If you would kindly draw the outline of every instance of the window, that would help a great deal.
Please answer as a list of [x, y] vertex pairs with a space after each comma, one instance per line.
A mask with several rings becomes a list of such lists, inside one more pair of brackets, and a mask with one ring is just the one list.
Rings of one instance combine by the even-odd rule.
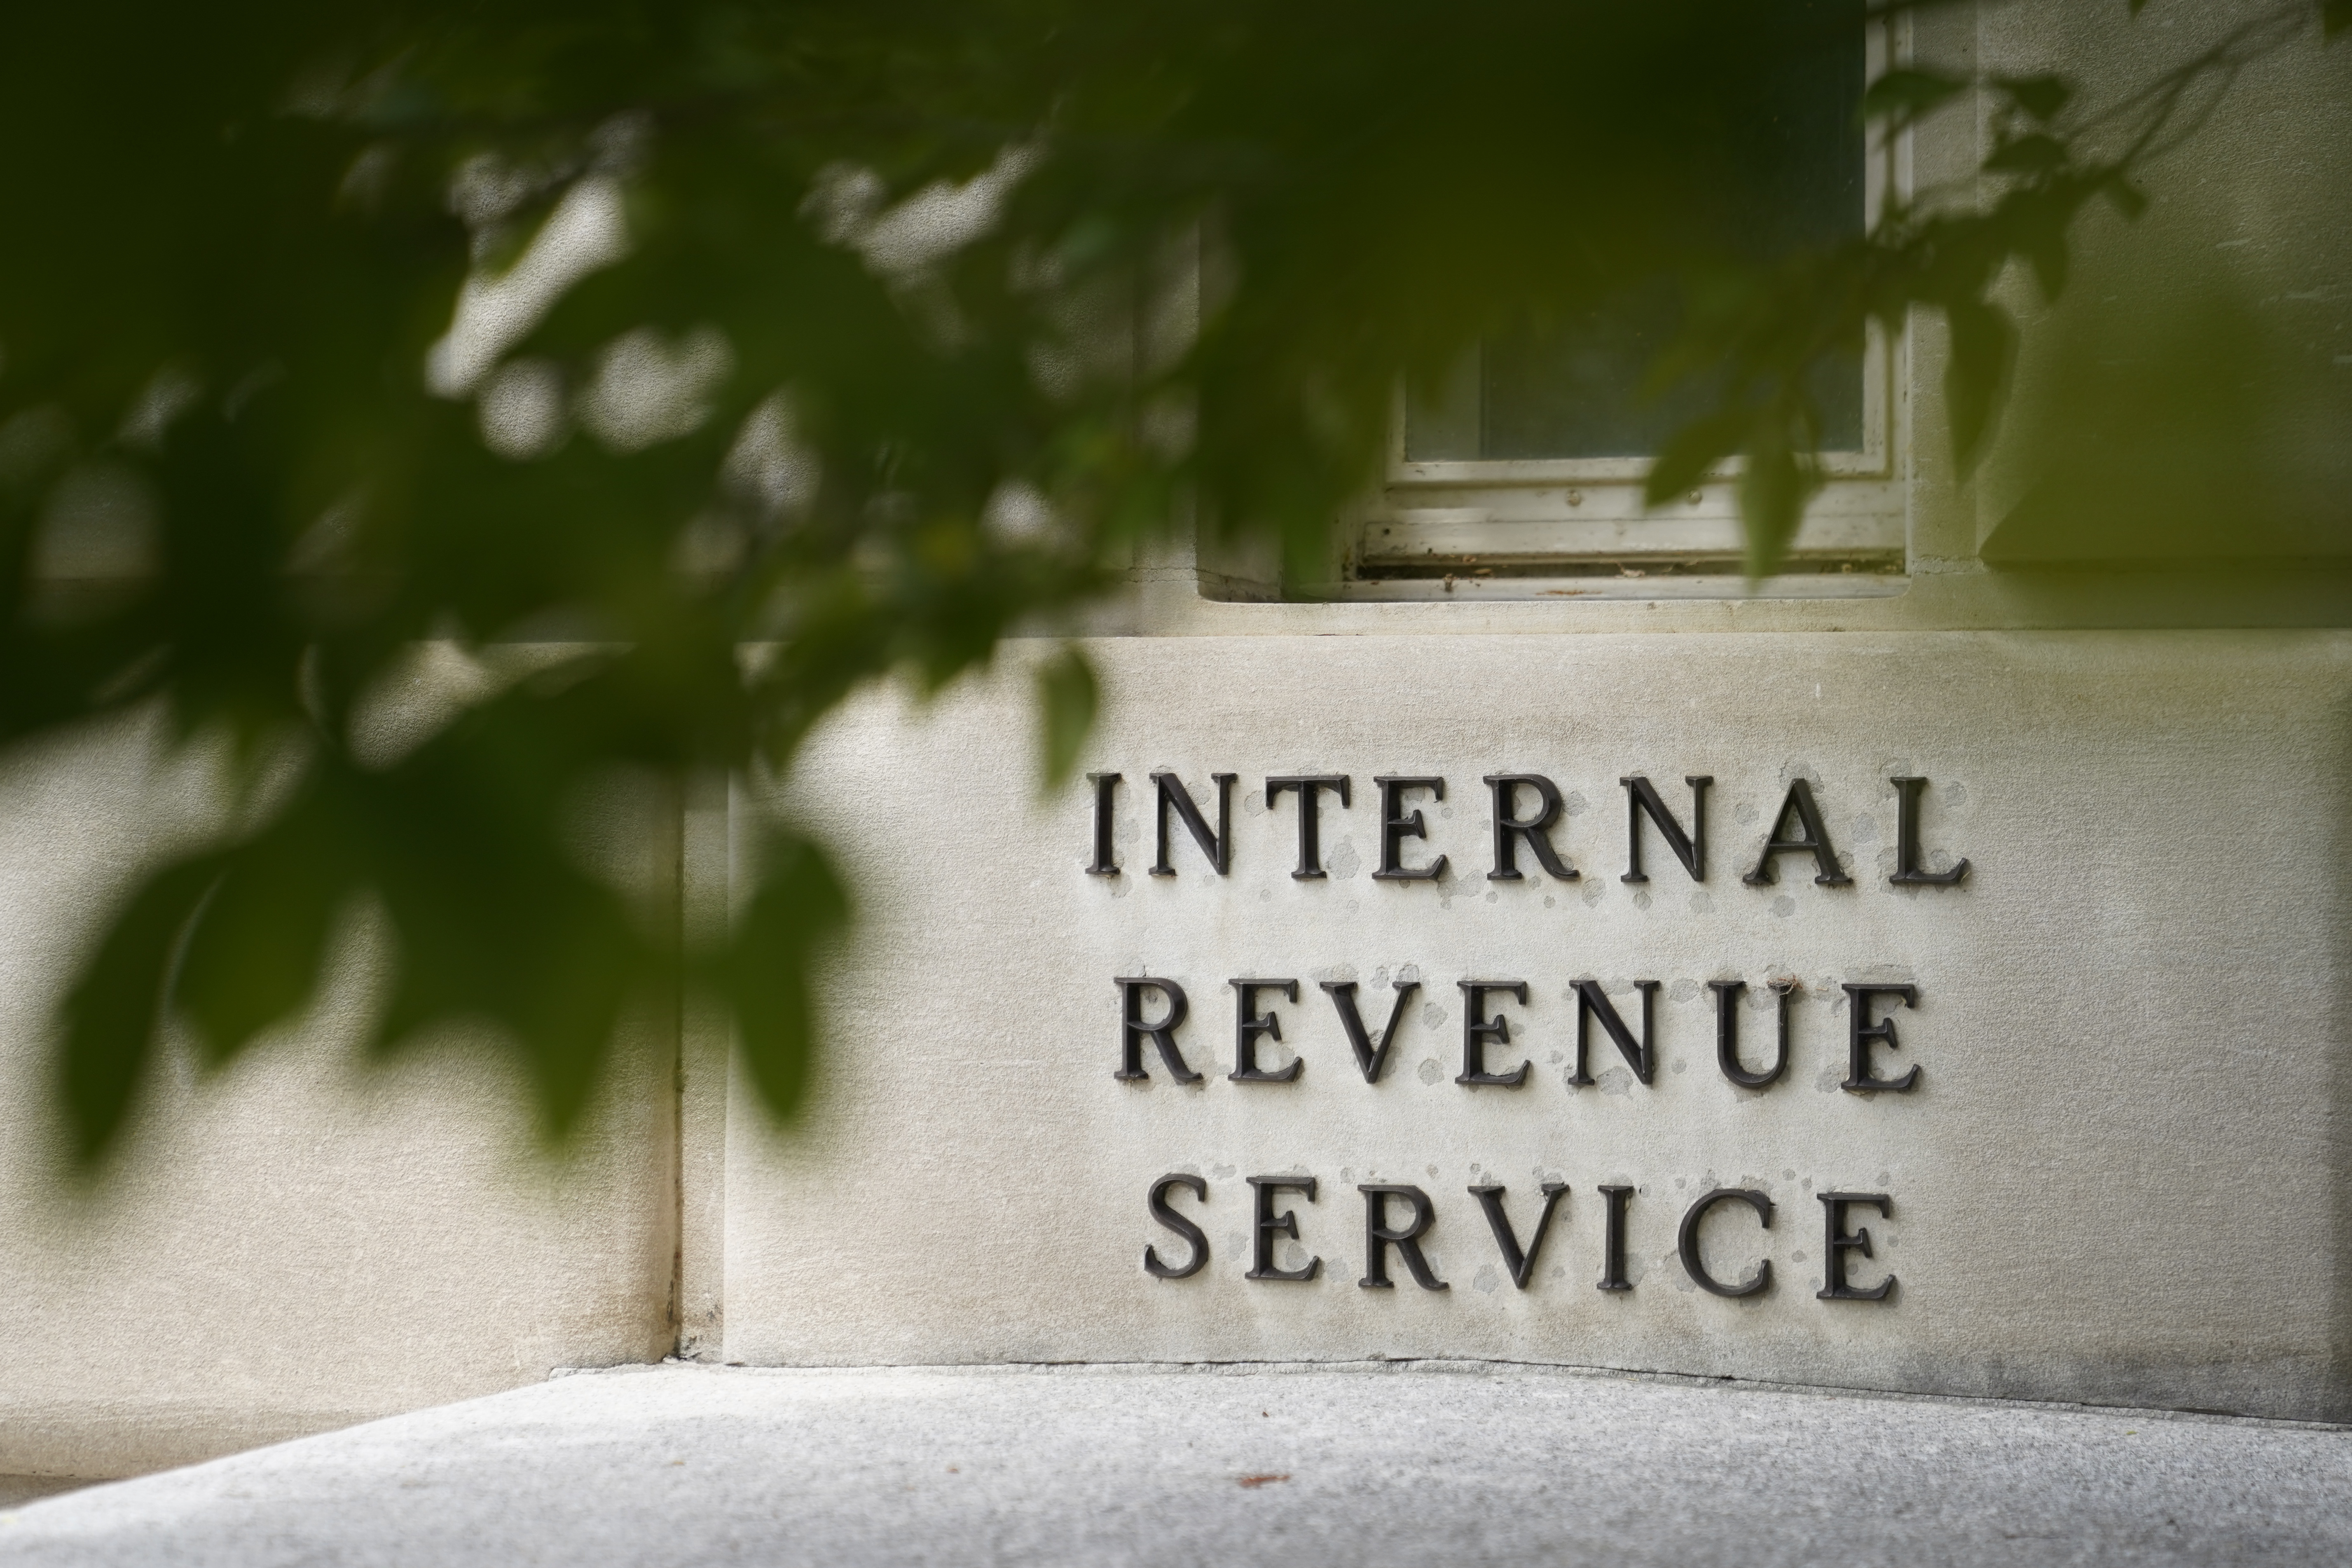
[[[1348, 592], [1353, 596], [1718, 594], [1737, 583], [1743, 552], [1736, 499], [1727, 473], [1651, 512], [1641, 502], [1650, 457], [1671, 430], [1712, 404], [1704, 387], [1654, 401], [1639, 394], [1652, 357], [1677, 331], [1675, 294], [1664, 287], [1565, 323], [1526, 324], [1480, 343], [1439, 384], [1401, 389], [1383, 492], [1351, 522]], [[1887, 57], [1887, 25], [1856, 26], [1851, 50], [1817, 58], [1811, 72], [1776, 85], [1775, 136], [1760, 142], [1750, 205], [1732, 226], [1762, 255], [1862, 232], [1895, 175], [1895, 150], [1871, 147], [1857, 121], [1864, 83]], [[1828, 489], [1810, 508], [1780, 592], [1890, 593], [1903, 563], [1904, 505], [1895, 479], [1894, 345], [1874, 340], [1847, 362], [1826, 367], [1813, 390], [1823, 416]]]

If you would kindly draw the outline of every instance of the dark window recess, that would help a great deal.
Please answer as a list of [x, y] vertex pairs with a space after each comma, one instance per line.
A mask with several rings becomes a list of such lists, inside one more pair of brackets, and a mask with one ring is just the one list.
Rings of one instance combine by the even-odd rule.
[[[1408, 400], [1404, 453], [1409, 460], [1489, 460], [1639, 457], [1654, 453], [1673, 430], [1713, 407], [1713, 388], [1685, 384], [1665, 397], [1645, 397], [1641, 389], [1654, 357], [1675, 337], [1681, 318], [1674, 289], [1663, 282], [1581, 316], [1546, 323], [1528, 321], [1484, 342], [1439, 384], [1414, 384]], [[1755, 115], [1756, 132], [1746, 143], [1755, 166], [1739, 174], [1746, 195], [1726, 226], [1742, 250], [1759, 258], [1858, 235], [1864, 228], [1865, 138], [1857, 115], [1866, 71], [1862, 7], [1852, 0], [1799, 0], [1793, 8], [1808, 20], [1842, 10], [1853, 14], [1849, 47], [1794, 51], [1790, 68], [1777, 71]], [[1863, 369], [1859, 353], [1822, 364], [1812, 381], [1825, 451], [1854, 451], [1863, 447]]]

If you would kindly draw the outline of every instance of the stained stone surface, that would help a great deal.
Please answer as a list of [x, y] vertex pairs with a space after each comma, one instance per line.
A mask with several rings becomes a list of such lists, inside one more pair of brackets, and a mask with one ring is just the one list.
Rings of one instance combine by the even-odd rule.
[[361, 1043], [378, 994], [363, 941], [338, 939], [336, 968], [304, 1019], [269, 1033], [227, 1070], [201, 1075], [175, 1043], [145, 1087], [140, 1128], [101, 1190], [83, 1196], [58, 1182], [49, 1008], [73, 975], [78, 942], [122, 896], [136, 867], [184, 850], [226, 797], [208, 753], [170, 761], [158, 725], [141, 721], [95, 727], [67, 742], [0, 760], [0, 1477], [131, 1475], [544, 1379], [551, 1367], [652, 1360], [675, 1342], [667, 1319], [676, 1238], [674, 1114], [642, 1056], [633, 1056], [566, 1169], [530, 1161], [528, 1104], [515, 1078], [481, 1056], [426, 1043], [382, 1073], [367, 1072]]
[[1457, 1363], [1339, 1367], [773, 1370], [672, 1366], [578, 1375], [0, 1512], [0, 1558], [24, 1568], [145, 1564], [268, 1568], [272, 1564], [914, 1563], [1652, 1564], [1974, 1563], [2337, 1563], [2352, 1559], [2352, 1431], [2218, 1418], [1853, 1395]]
[[[2345, 1245], [2352, 1074], [2344, 1043], [2348, 637], [2340, 633], [1790, 635], [1106, 639], [1090, 644], [1106, 695], [1085, 770], [1119, 773], [1112, 877], [1088, 875], [1095, 806], [1086, 784], [1035, 801], [1029, 679], [1018, 668], [928, 705], [866, 700], [823, 731], [777, 805], [826, 835], [865, 916], [821, 993], [831, 1024], [814, 1115], [783, 1138], [739, 1091], [726, 1143], [723, 1358], [760, 1364], [1490, 1359], [1947, 1394], [2351, 1420], [2352, 1251]], [[1549, 778], [1562, 796], [1551, 843], [1577, 876], [1494, 880], [1492, 773]], [[1390, 1255], [1393, 1289], [1368, 1289], [1367, 1184], [1417, 1186], [1432, 1203], [1426, 1290]], [[1143, 1042], [1144, 1079], [1121, 1081], [1121, 975], [1181, 984], [1187, 1084]], [[1171, 812], [1169, 876], [1156, 875], [1151, 773], [1166, 771], [1216, 820], [1214, 774], [1233, 773], [1229, 875], [1220, 875]], [[1773, 1057], [1772, 979], [1796, 982], [1787, 1072], [1769, 1089], [1740, 1088], [1718, 1070], [1716, 980], [1746, 981], [1738, 1047], [1752, 1068]], [[1695, 776], [1708, 778], [1702, 881], [1643, 818], [1645, 883], [1629, 883], [1627, 776], [1640, 774], [1691, 825]], [[1872, 1249], [1840, 1254], [1853, 1285], [1900, 1280], [1884, 1301], [1823, 1300], [1830, 1193], [1886, 1194], [1892, 1213], [1852, 1212]], [[1747, 881], [1797, 785], [1808, 785], [1847, 882], [1825, 885], [1812, 856], [1780, 856], [1769, 886]], [[1580, 982], [1590, 980], [1638, 1031], [1643, 983], [1655, 984], [1649, 1083], [1596, 1023], [1584, 1027], [1588, 1084], [1576, 1082]], [[1448, 865], [1438, 880], [1381, 880], [1381, 775], [1444, 777], [1403, 802], [1426, 831], [1402, 842], [1408, 866]], [[1532, 1237], [1548, 1181], [1570, 1187], [1522, 1290], [1472, 1190], [1498, 1184], [1518, 1238]], [[1321, 879], [1300, 879], [1297, 795], [1265, 798], [1279, 775], [1347, 775], [1351, 799], [1320, 805]], [[1384, 1074], [1367, 1083], [1326, 984], [1352, 983], [1372, 1031], [1412, 982]], [[1146, 1208], [1153, 1184], [1175, 1173], [1211, 1255], [1189, 1279], [1150, 1278], [1143, 1252], [1179, 1266], [1189, 1247]], [[1465, 1085], [1468, 981], [1526, 983], [1482, 1000], [1510, 1029], [1482, 1047], [1490, 1072], [1528, 1071], [1520, 1088]], [[1723, 1187], [1769, 1200], [1769, 1228], [1743, 1199], [1711, 1210], [1696, 1242], [1714, 1279], [1769, 1281], [1736, 1300], [1703, 1290], [1678, 1254], [1684, 1217]], [[1970, 863], [1958, 886], [1899, 886], [1900, 777], [1922, 777], [1919, 857], [1929, 870]], [[1874, 996], [1867, 1071], [1911, 1089], [1853, 1092], [1853, 984], [1916, 987], [1916, 1007]], [[1253, 1009], [1281, 1023], [1252, 1048], [1295, 1082], [1238, 1081], [1236, 976], [1259, 979]], [[1253, 1279], [1252, 1176], [1318, 1182], [1275, 1196], [1271, 1264], [1312, 1280]], [[1625, 1291], [1601, 1291], [1610, 1186], [1628, 1188]]]

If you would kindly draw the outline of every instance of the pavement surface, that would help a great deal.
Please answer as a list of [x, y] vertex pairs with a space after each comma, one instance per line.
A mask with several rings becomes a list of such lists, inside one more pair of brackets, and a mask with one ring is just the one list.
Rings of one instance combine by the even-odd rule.
[[94, 1483], [78, 1479], [0, 1475], [0, 1510], [5, 1510], [45, 1497], [76, 1489]]
[[677, 1365], [586, 1373], [129, 1481], [92, 1487], [0, 1512], [0, 1562], [12, 1565], [674, 1564], [1349, 1564], [1730, 1565], [1811, 1564], [2352, 1563], [2352, 1431], [2200, 1416], [1862, 1395], [1518, 1367], [1413, 1363], [1330, 1368], [1070, 1368], [779, 1371]]

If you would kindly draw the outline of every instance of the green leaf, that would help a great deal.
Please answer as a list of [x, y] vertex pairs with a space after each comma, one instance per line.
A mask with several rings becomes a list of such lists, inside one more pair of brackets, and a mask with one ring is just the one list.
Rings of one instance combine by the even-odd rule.
[[2352, 0], [2323, 0], [2321, 6], [2321, 17], [2324, 38], [2332, 38], [2348, 27], [2352, 27]]
[[1651, 467], [1644, 484], [1644, 506], [1656, 507], [1693, 488], [1717, 465], [1738, 449], [1756, 418], [1753, 409], [1745, 407], [1721, 409], [1685, 426], [1667, 440]]
[[733, 1008], [739, 1054], [761, 1102], [779, 1121], [792, 1116], [805, 1095], [815, 1049], [816, 1010], [813, 1003], [814, 972], [826, 946], [849, 922], [849, 900], [829, 865], [815, 846], [799, 838], [779, 837], [770, 847], [762, 884], [740, 919], [717, 972], [719, 991]]
[[[1883, 205], [1874, 234], [1744, 218], [1782, 204], [1753, 128], [1822, 100], [1808, 83], [1860, 79], [1859, 32], [1791, 26], [1784, 5], [1496, 5], [1433, 26], [1427, 4], [1123, 5], [1047, 0], [893, 7], [735, 5], [524, 6], [430, 0], [355, 18], [332, 6], [216, 7], [20, 6], [0, 60], [0, 142], [42, 153], [0, 162], [0, 206], [26, 235], [0, 265], [0, 742], [23, 746], [153, 699], [175, 736], [315, 733], [342, 819], [331, 828], [222, 826], [218, 888], [108, 930], [107, 986], [76, 993], [79, 1115], [100, 1142], [125, 1112], [158, 1011], [182, 1007], [218, 1060], [304, 1004], [341, 900], [365, 887], [382, 910], [391, 964], [377, 1048], [456, 1019], [521, 1062], [551, 1131], [571, 1126], [678, 983], [677, 926], [570, 815], [598, 780], [791, 766], [803, 741], [851, 692], [896, 671], [937, 689], [1026, 626], [1070, 625], [1186, 518], [1255, 564], [1279, 544], [1285, 593], [1329, 581], [1335, 519], [1388, 459], [1395, 371], [1530, 325], [1540, 333], [1681, 286], [1688, 327], [1652, 390], [1704, 413], [1649, 469], [1651, 500], [1679, 494], [1746, 447], [1754, 563], [1776, 560], [1816, 472], [1798, 405], [1760, 400], [1874, 320], [1979, 297], [2020, 257], [2057, 279], [2063, 252], [2023, 247], [2011, 212], [1927, 197]], [[716, 982], [739, 1002], [758, 1092], [788, 1108], [808, 1070], [811, 957], [842, 918], [840, 890], [801, 845]], [[2075, 110], [2032, 64], [2014, 84], [1907, 67], [1872, 82], [1857, 138], [1993, 93], [2006, 132], [2045, 132]], [[82, 463], [144, 520], [117, 576], [52, 578], [49, 493]], [[594, 172], [623, 191], [626, 254], [562, 286], [567, 267], [493, 280]], [[2108, 174], [2052, 138], [2014, 142], [2001, 191], [2073, 210]], [[1956, 440], [1980, 443], [2007, 360], [2000, 321], [1956, 334]], [[1097, 692], [1041, 648], [1044, 776], [1073, 771]], [[1051, 150], [993, 200], [968, 191], [943, 249], [900, 231], [938, 195], [995, 167], [1007, 140]], [[531, 301], [495, 366], [475, 363], [453, 306]], [[1025, 523], [990, 503], [1015, 481], [1046, 503]], [[538, 652], [568, 642], [614, 650], [540, 668]]]
[[[453, 1017], [496, 1024], [502, 1045], [516, 1050], [534, 1094], [543, 1132], [558, 1140], [580, 1125], [634, 1008], [653, 1005], [677, 984], [671, 925], [593, 869], [580, 813], [604, 770], [588, 764], [589, 748], [610, 742], [611, 709], [627, 699], [614, 668], [572, 664], [547, 672], [573, 681], [550, 689], [527, 682], [470, 710], [392, 770], [342, 779], [352, 807], [342, 843], [379, 897], [390, 924], [396, 977], [371, 1047], [381, 1054]], [[635, 833], [657, 832], [658, 804], [629, 820]]]
[[1860, 114], [1864, 122], [1885, 120], [1890, 132], [1901, 130], [1969, 88], [1969, 82], [1965, 79], [1912, 68], [1898, 68], [1885, 72], [1868, 86], [1860, 106]]
[[1070, 643], [1036, 672], [1043, 746], [1042, 787], [1047, 795], [1058, 790], [1069, 778], [1098, 710], [1097, 680], [1080, 647]]
[[2031, 264], [2045, 300], [2054, 302], [2063, 293], [2069, 276], [2070, 258], [2066, 226], [2073, 208], [2041, 196], [2016, 208], [2012, 241]]
[[295, 1015], [315, 989], [330, 923], [352, 886], [339, 837], [313, 803], [308, 801], [227, 856], [225, 873], [194, 921], [173, 985], [173, 1001], [195, 1026], [205, 1060], [215, 1066], [227, 1062], [263, 1030]]
[[2063, 230], [2033, 237], [2025, 250], [2045, 300], [2053, 302], [2063, 294], [2068, 278], [2070, 258]]
[[110, 924], [88, 967], [71, 989], [61, 1010], [65, 1026], [59, 1063], [63, 1105], [74, 1163], [86, 1172], [99, 1164], [128, 1121], [153, 1051], [168, 972], [189, 918], [219, 879], [222, 862], [216, 855], [197, 855], [151, 875]]
[[1781, 563], [1801, 521], [1804, 504], [1818, 485], [1811, 466], [1801, 459], [1786, 418], [1769, 416], [1756, 421], [1746, 452], [1738, 495], [1746, 545], [1746, 571], [1752, 583], [1771, 574]]
[[2048, 174], [2067, 165], [2070, 154], [2064, 143], [2046, 134], [2037, 133], [2003, 141], [1984, 162], [1983, 168], [1989, 172], [2032, 175]]
[[1981, 300], [1966, 300], [1948, 304], [1946, 312], [1951, 342], [1945, 381], [1956, 466], [1964, 473], [1973, 468], [1993, 427], [1999, 402], [2014, 350], [2016, 332], [2004, 310]]
[[2054, 74], [2022, 78], [1995, 78], [1994, 84], [2014, 106], [2037, 121], [2047, 122], [2060, 113], [2074, 95], [2075, 89], [2064, 79]]
[[2101, 187], [2110, 202], [2126, 219], [2137, 221], [2147, 211], [2150, 198], [2119, 172]]

